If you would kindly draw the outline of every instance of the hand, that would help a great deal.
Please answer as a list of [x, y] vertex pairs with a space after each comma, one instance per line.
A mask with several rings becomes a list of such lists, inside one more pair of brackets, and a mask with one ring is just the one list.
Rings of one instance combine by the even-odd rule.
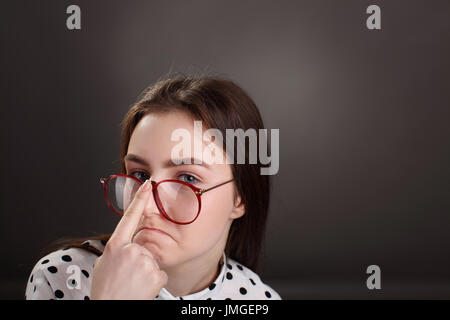
[[168, 279], [167, 275], [164, 271], [160, 270], [159, 266], [151, 252], [144, 247], [131, 242], [136, 229], [150, 195], [152, 187], [150, 180], [147, 180], [138, 190], [132, 202], [121, 219], [106, 245], [102, 256], [97, 259], [94, 266], [94, 271], [91, 290], [91, 299], [121, 299], [125, 300], [144, 299], [154, 299], [159, 292], [166, 284]]

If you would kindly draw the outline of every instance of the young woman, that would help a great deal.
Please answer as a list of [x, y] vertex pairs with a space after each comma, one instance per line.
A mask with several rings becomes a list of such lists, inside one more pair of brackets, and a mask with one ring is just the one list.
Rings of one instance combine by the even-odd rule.
[[[194, 120], [202, 121], [202, 129], [215, 128], [226, 137], [226, 129], [263, 129], [263, 123], [257, 107], [250, 97], [232, 81], [215, 77], [198, 77], [176, 76], [163, 79], [147, 89], [138, 101], [127, 113], [122, 123], [121, 172], [101, 180], [108, 206], [122, 217], [112, 234], [73, 242], [45, 256], [36, 263], [30, 275], [25, 294], [27, 299], [281, 299], [278, 293], [264, 283], [255, 272], [264, 234], [270, 195], [269, 176], [260, 174], [261, 164], [248, 164], [248, 145], [246, 141], [245, 164], [213, 161], [199, 163], [174, 161], [173, 150], [179, 142], [171, 140], [174, 130], [184, 129], [198, 143], [206, 149], [207, 143], [194, 131]], [[223, 149], [225, 156], [227, 148], [224, 142]]]

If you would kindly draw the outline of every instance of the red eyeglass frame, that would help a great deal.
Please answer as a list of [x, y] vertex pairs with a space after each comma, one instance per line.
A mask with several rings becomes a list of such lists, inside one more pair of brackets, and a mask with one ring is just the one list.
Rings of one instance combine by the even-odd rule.
[[[229, 180], [212, 187], [205, 189], [199, 188], [189, 183], [183, 181], [172, 179], [168, 179], [157, 182], [151, 180], [153, 197], [160, 213], [168, 220], [176, 224], [184, 225], [189, 224], [195, 221], [198, 217], [200, 213], [201, 209], [201, 196], [206, 192], [216, 188], [230, 182], [234, 180], [233, 178]], [[163, 207], [157, 191], [158, 184], [160, 184], [164, 182], [174, 182], [182, 184], [188, 187], [193, 191], [197, 198], [199, 206], [198, 211], [196, 215], [191, 221], [187, 222], [180, 222], [172, 219], [168, 216]], [[107, 188], [108, 182], [112, 179], [117, 177], [121, 177], [130, 178], [134, 180], [140, 185], [145, 183], [133, 176], [128, 175], [124, 174], [115, 174], [110, 176], [107, 178], [100, 178], [100, 183], [102, 184], [104, 193], [104, 197], [107, 204], [112, 211], [120, 216], [123, 216], [123, 213], [116, 211], [109, 201], [107, 193]]]

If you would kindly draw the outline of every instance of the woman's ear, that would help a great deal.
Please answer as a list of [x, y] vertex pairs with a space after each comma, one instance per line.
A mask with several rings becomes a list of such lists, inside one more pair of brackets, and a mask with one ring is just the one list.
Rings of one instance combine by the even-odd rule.
[[242, 217], [245, 213], [245, 206], [243, 202], [242, 201], [240, 196], [237, 196], [235, 202], [235, 204], [230, 216], [231, 219], [236, 219]]

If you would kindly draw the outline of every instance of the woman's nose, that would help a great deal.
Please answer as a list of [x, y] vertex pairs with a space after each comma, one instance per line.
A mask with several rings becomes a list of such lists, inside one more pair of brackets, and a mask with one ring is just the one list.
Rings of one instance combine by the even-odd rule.
[[148, 200], [144, 209], [143, 215], [146, 216], [150, 216], [155, 214], [160, 215], [159, 209], [158, 208], [155, 202], [153, 191], [151, 191], [152, 193], [148, 199]]

